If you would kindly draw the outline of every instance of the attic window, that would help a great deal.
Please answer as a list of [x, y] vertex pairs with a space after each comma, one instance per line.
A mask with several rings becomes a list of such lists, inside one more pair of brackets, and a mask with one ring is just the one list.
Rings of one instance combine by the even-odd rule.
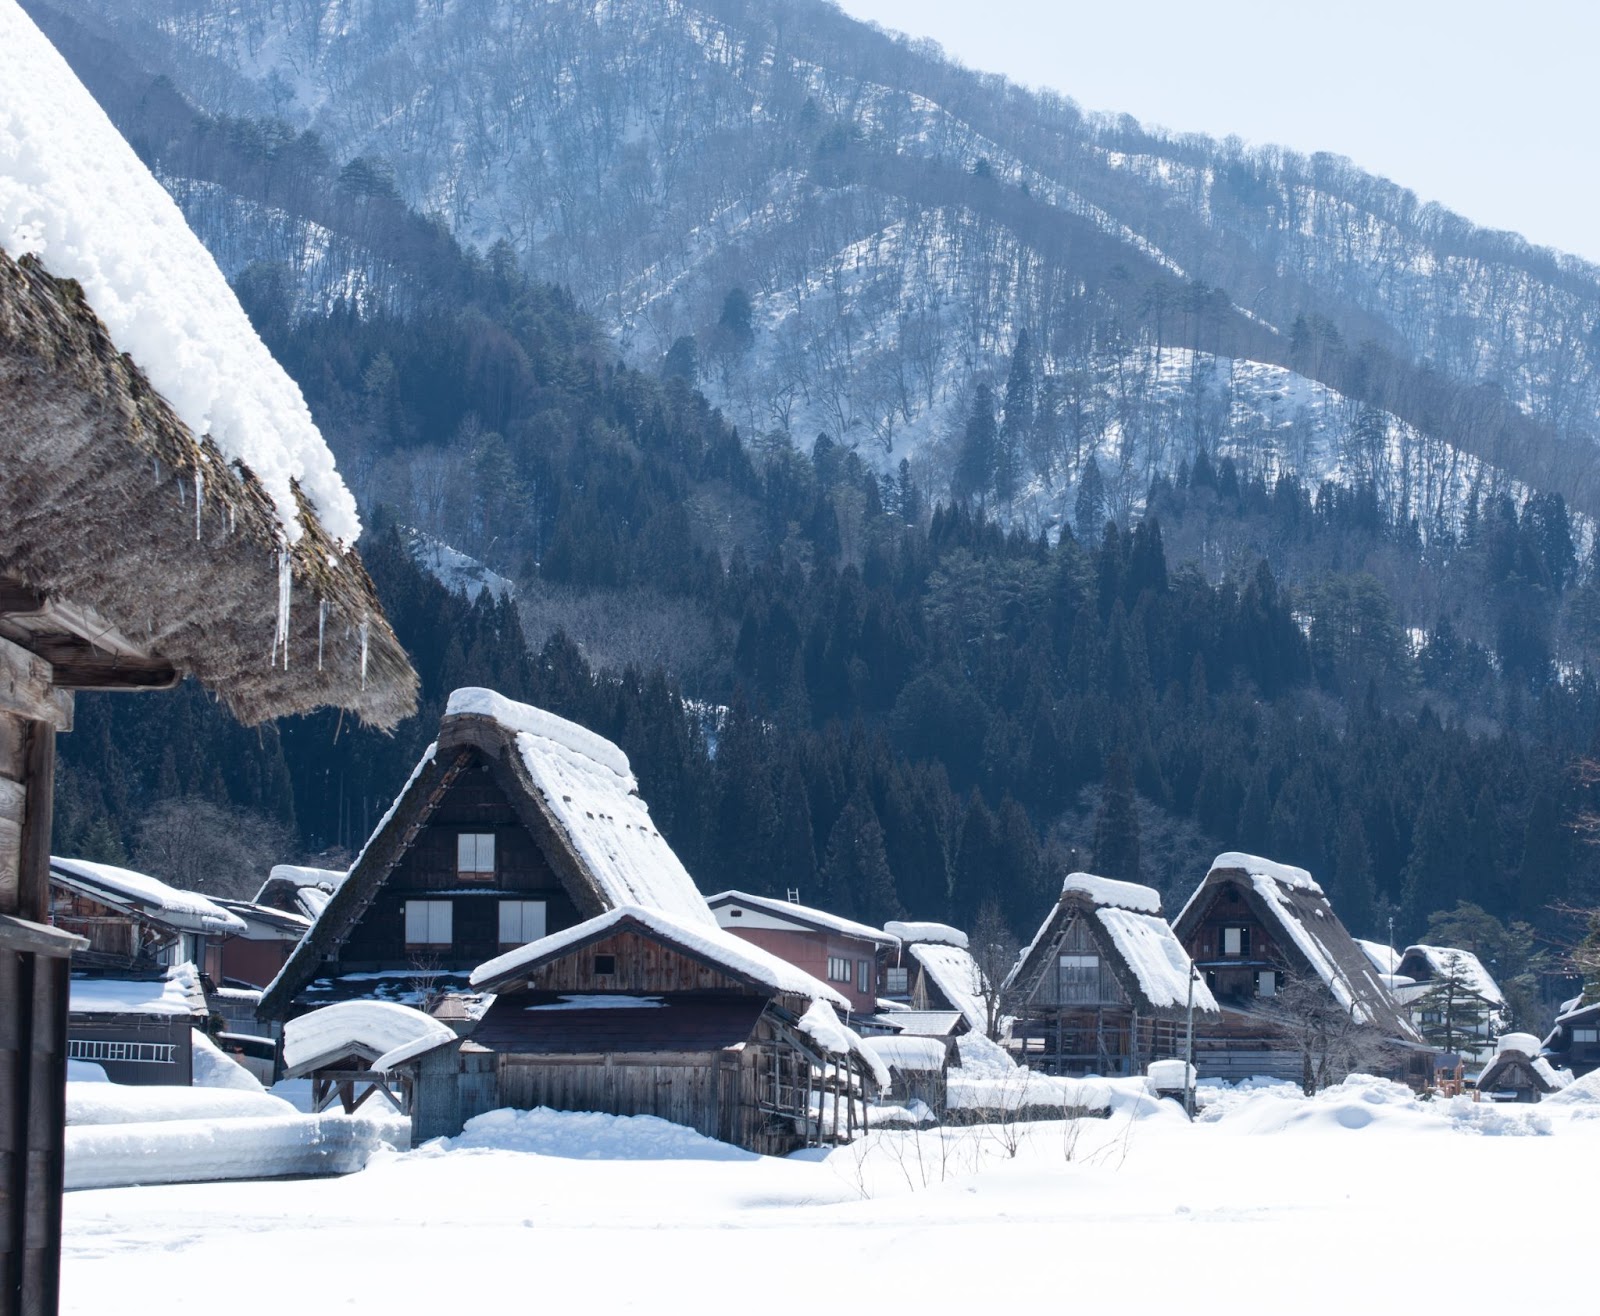
[[459, 833], [458, 838], [458, 877], [467, 880], [491, 880], [495, 872], [495, 837], [493, 833]]
[[729, 911], [730, 918], [742, 918], [744, 911], [739, 908], [734, 908]]
[[593, 957], [593, 972], [595, 976], [614, 976], [616, 969], [615, 956], [610, 954], [598, 954]]
[[1220, 931], [1221, 947], [1222, 955], [1232, 957], [1248, 957], [1250, 953], [1250, 928], [1236, 925], [1223, 927]]
[[1593, 1044], [1600, 1043], [1600, 1028], [1594, 1027], [1574, 1027], [1573, 1032], [1573, 1043], [1578, 1044]]

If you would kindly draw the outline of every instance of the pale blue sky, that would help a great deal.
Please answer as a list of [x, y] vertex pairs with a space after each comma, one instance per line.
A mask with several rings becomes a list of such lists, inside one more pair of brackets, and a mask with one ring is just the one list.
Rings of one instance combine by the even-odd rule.
[[1600, 89], [1600, 1], [1528, 0], [1516, 4], [1471, 0], [1209, 0], [1084, 3], [1080, 0], [837, 0], [846, 12], [894, 30], [932, 37], [963, 64], [1067, 93], [1085, 109], [1130, 113], [1150, 125], [1281, 144], [1303, 152], [1330, 150], [1487, 226], [1514, 229], [1531, 240], [1600, 261]]

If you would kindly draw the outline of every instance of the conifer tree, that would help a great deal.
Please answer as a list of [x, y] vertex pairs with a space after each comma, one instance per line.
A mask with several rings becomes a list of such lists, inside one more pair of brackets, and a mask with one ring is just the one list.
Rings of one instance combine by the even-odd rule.
[[1141, 843], [1132, 773], [1126, 753], [1119, 749], [1112, 752], [1107, 761], [1100, 808], [1095, 818], [1093, 858], [1094, 871], [1099, 875], [1134, 882], [1141, 882]]

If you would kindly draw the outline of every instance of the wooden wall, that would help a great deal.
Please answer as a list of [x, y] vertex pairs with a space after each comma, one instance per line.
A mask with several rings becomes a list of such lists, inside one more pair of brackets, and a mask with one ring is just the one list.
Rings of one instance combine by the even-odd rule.
[[[718, 991], [749, 995], [771, 996], [771, 991], [751, 987], [726, 974], [637, 932], [624, 930], [566, 954], [532, 972], [527, 980], [532, 990], [579, 993], [610, 992], [641, 994]], [[607, 974], [596, 973], [596, 959], [607, 955], [613, 958], [615, 973]]]
[[[498, 897], [545, 902], [547, 934], [581, 922], [578, 909], [476, 750], [477, 760], [456, 779], [347, 937], [337, 959], [340, 972], [408, 967], [422, 958], [442, 969], [469, 969], [500, 954]], [[451, 899], [454, 943], [420, 952], [405, 946], [404, 906], [408, 899]], [[461, 832], [492, 832], [495, 837], [496, 872], [487, 878], [461, 878], [457, 872], [457, 838]]]
[[27, 795], [24, 783], [26, 775], [26, 721], [0, 710], [0, 913], [18, 913], [20, 906], [19, 873], [21, 858], [21, 838]]

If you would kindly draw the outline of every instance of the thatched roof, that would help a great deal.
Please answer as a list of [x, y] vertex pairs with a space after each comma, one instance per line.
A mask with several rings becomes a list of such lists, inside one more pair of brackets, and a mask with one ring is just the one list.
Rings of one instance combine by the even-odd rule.
[[66, 688], [155, 688], [194, 674], [248, 724], [329, 704], [353, 711], [365, 722], [386, 729], [415, 710], [417, 678], [381, 611], [359, 556], [330, 539], [306, 498], [299, 497], [300, 538], [288, 546], [274, 505], [252, 473], [188, 429], [130, 358], [120, 353], [74, 281], [53, 278], [31, 257], [16, 261], [0, 250], [0, 431], [6, 435], [6, 478], [0, 484], [0, 632], [57, 666], [57, 684]]
[[1378, 971], [1331, 908], [1321, 888], [1307, 871], [1246, 854], [1230, 852], [1217, 856], [1205, 878], [1172, 924], [1180, 942], [1188, 946], [1215, 901], [1226, 889], [1234, 888], [1253, 915], [1272, 932], [1292, 971], [1320, 979], [1343, 1010], [1394, 1039], [1417, 1043], [1421, 1039], [1381, 979]]
[[264, 993], [260, 1011], [263, 1017], [281, 1016], [326, 960], [332, 959], [461, 773], [482, 761], [584, 919], [624, 905], [642, 905], [661, 910], [679, 921], [719, 931], [690, 877], [651, 824], [621, 750], [596, 735], [554, 716], [473, 688], [452, 694], [436, 743], [428, 747], [405, 786], [310, 930]]
[[[1161, 914], [1159, 894], [1147, 886], [1075, 872], [1064, 880], [1062, 893], [1012, 970], [1005, 984], [1008, 1008], [1022, 1008], [1033, 998], [1075, 924], [1085, 930], [1131, 1003], [1140, 1013], [1174, 1016], [1186, 1009], [1193, 963]], [[1194, 1009], [1211, 1014], [1219, 1008], [1204, 980], [1193, 983]]]

